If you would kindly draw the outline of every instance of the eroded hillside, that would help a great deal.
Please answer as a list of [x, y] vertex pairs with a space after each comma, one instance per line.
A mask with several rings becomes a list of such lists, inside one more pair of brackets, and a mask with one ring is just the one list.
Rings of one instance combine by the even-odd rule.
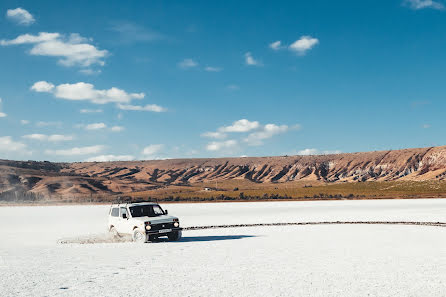
[[446, 146], [438, 147], [386, 151], [313, 156], [248, 157], [243, 158], [183, 159], [144, 161], [60, 163], [0, 160], [0, 191], [5, 192], [19, 191], [37, 193], [47, 197], [68, 198], [72, 196], [111, 195], [125, 193], [149, 191], [164, 188], [205, 184], [231, 181], [236, 185], [238, 180], [260, 185], [289, 183], [294, 185], [296, 181], [330, 183], [376, 181], [403, 181], [442, 180], [446, 178]]

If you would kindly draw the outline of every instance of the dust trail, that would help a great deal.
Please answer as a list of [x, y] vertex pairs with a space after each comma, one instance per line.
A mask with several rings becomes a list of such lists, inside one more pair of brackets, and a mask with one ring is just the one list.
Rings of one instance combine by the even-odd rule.
[[[446, 227], [446, 222], [422, 222], [400, 221], [322, 221], [320, 222], [299, 222], [277, 223], [268, 223], [246, 224], [220, 225], [196, 226], [184, 227], [183, 231], [214, 229], [234, 228], [253, 227], [280, 226], [296, 226], [319, 225], [392, 225], [402, 225], [419, 226], [442, 227]], [[89, 235], [57, 240], [59, 244], [87, 244], [110, 243], [128, 242], [132, 240], [130, 236], [122, 236], [114, 237], [110, 234], [103, 234]]]
[[382, 225], [406, 225], [427, 226], [442, 227], [446, 227], [446, 222], [422, 222], [400, 221], [323, 221], [321, 222], [300, 222], [278, 223], [268, 223], [246, 224], [220, 225], [202, 226], [195, 226], [187, 227], [183, 228], [183, 231], [192, 230], [212, 229], [229, 228], [252, 227], [275, 226], [292, 226], [315, 225], [329, 225], [352, 224], [359, 224]]
[[89, 244], [108, 243], [112, 243], [127, 242], [131, 241], [131, 237], [129, 236], [122, 236], [114, 237], [110, 234], [105, 233], [103, 234], [94, 234], [69, 238], [65, 238], [58, 240], [59, 245], [60, 244]]

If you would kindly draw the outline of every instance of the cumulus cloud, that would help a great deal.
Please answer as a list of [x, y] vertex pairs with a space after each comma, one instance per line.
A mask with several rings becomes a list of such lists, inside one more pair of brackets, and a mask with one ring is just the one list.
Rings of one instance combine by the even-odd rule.
[[83, 155], [96, 154], [101, 152], [105, 147], [106, 146], [100, 145], [93, 145], [95, 146], [75, 147], [69, 149], [53, 150], [46, 150], [45, 153], [49, 155], [66, 156], [74, 156]]
[[246, 119], [242, 119], [234, 122], [229, 126], [220, 127], [218, 130], [221, 132], [247, 132], [254, 129], [257, 129], [260, 125], [258, 121], [250, 121]]
[[34, 83], [30, 90], [32, 90], [36, 92], [51, 92], [54, 88], [55, 87], [54, 84], [46, 82], [47, 81], [40, 81], [35, 83]]
[[167, 109], [158, 105], [154, 104], [150, 104], [143, 106], [134, 105], [126, 104], [118, 104], [117, 107], [122, 110], [139, 111], [144, 111], [159, 112], [163, 112], [167, 111]]
[[2, 136], [4, 137], [0, 137], [0, 152], [22, 152], [26, 149], [26, 145], [24, 143], [18, 142], [13, 140], [11, 136]]
[[254, 132], [248, 135], [244, 140], [244, 141], [250, 145], [256, 146], [258, 145], [262, 145], [264, 140], [272, 137], [278, 134], [284, 133], [288, 131], [290, 126], [286, 125], [266, 124], [266, 125], [262, 127], [259, 131]]
[[282, 48], [283, 48], [281, 41], [276, 41], [271, 43], [270, 42], [269, 47], [274, 50], [278, 50]]
[[25, 9], [19, 7], [19, 8], [12, 9], [8, 9], [6, 15], [6, 17], [17, 24], [27, 26], [32, 24], [36, 21], [35, 20], [31, 13], [30, 13]]
[[100, 122], [101, 123], [93, 123], [85, 125], [85, 129], [88, 130], [97, 130], [104, 129], [108, 126], [104, 123]]
[[292, 126], [271, 124], [262, 125], [257, 121], [250, 121], [246, 119], [242, 119], [234, 122], [228, 126], [223, 126], [219, 128], [214, 132], [207, 132], [200, 135], [203, 137], [218, 139], [225, 139], [229, 133], [250, 133], [239, 141], [234, 144], [234, 140], [210, 142], [207, 146], [207, 150], [218, 150], [221, 148], [227, 148], [239, 143], [245, 143], [254, 146], [262, 145], [264, 140], [271, 138], [276, 135], [284, 133], [293, 130], [299, 130], [301, 126], [297, 125]]
[[301, 38], [297, 40], [289, 46], [289, 50], [290, 50], [300, 55], [305, 55], [307, 51], [311, 50], [311, 49], [319, 43], [319, 40], [310, 36], [302, 36]]
[[119, 161], [131, 161], [135, 159], [134, 156], [130, 155], [113, 155], [109, 154], [111, 155], [101, 155], [93, 157], [88, 158], [84, 161], [87, 162], [100, 162]]
[[444, 4], [438, 1], [428, 0], [406, 0], [402, 2], [404, 3], [403, 4], [411, 8], [411, 9], [418, 10], [427, 8], [439, 10], [443, 10], [445, 8]]
[[43, 92], [52, 93], [57, 98], [76, 101], [89, 101], [96, 104], [119, 103], [128, 103], [135, 99], [143, 99], [146, 95], [143, 93], [128, 93], [121, 89], [114, 87], [105, 90], [95, 89], [94, 85], [88, 83], [80, 82], [72, 84], [66, 83], [55, 86], [51, 83], [44, 81], [40, 81], [33, 84], [31, 90], [38, 92]]
[[125, 128], [121, 126], [114, 126], [109, 129], [113, 132], [120, 132], [125, 130]]
[[0, 40], [0, 45], [5, 46], [28, 44], [32, 45], [29, 54], [37, 56], [49, 56], [59, 58], [58, 63], [68, 67], [72, 66], [89, 67], [96, 64], [102, 66], [105, 64], [103, 60], [108, 54], [108, 50], [100, 50], [94, 45], [90, 44], [91, 40], [83, 37], [76, 33], [73, 33], [67, 36], [57, 33], [40, 32], [38, 35], [27, 34], [21, 35], [11, 40]]
[[244, 54], [245, 60], [245, 64], [249, 66], [262, 66], [262, 63], [255, 59], [254, 58], [251, 53], [252, 52], [248, 52]]
[[252, 130], [257, 129], [260, 125], [258, 121], [250, 121], [246, 119], [242, 119], [236, 121], [232, 123], [232, 125], [220, 127], [214, 132], [207, 132], [200, 135], [203, 137], [218, 139], [223, 139], [227, 137], [227, 133], [239, 133], [248, 132]]
[[236, 147], [238, 143], [237, 142], [236, 140], [227, 140], [225, 141], [217, 141], [211, 142], [207, 144], [206, 149], [209, 151], [219, 151], [223, 149], [230, 149]]
[[30, 123], [30, 121], [28, 120], [20, 120], [20, 122], [22, 125], [26, 125]]
[[160, 152], [164, 147], [164, 145], [162, 144], [153, 144], [148, 146], [143, 149], [142, 154], [146, 156], [152, 156]]
[[205, 71], [212, 72], [218, 72], [222, 71], [222, 68], [218, 67], [214, 67], [208, 66], [206, 68], [205, 66]]
[[28, 134], [28, 135], [21, 136], [26, 139], [41, 141], [55, 142], [66, 141], [70, 141], [74, 139], [74, 136], [55, 134], [51, 135], [39, 134]]
[[198, 64], [197, 62], [196, 62], [192, 59], [185, 59], [177, 64], [181, 68], [186, 69], [193, 68], [199, 65]]

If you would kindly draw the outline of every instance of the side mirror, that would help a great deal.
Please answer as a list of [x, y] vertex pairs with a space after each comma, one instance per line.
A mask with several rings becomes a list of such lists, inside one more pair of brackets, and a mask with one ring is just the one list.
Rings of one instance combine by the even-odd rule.
[[125, 214], [122, 214], [122, 218], [125, 219], [127, 219], [127, 214], [123, 213]]
[[166, 210], [164, 211], [166, 215], [168, 214], [168, 210]]

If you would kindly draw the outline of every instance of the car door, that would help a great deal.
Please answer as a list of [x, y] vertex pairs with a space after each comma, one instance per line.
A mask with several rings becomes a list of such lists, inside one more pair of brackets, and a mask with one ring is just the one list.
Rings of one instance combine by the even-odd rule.
[[131, 229], [129, 225], [130, 224], [128, 219], [129, 217], [129, 215], [126, 207], [122, 207], [122, 205], [119, 209], [118, 225], [117, 228], [118, 233], [131, 233]]

